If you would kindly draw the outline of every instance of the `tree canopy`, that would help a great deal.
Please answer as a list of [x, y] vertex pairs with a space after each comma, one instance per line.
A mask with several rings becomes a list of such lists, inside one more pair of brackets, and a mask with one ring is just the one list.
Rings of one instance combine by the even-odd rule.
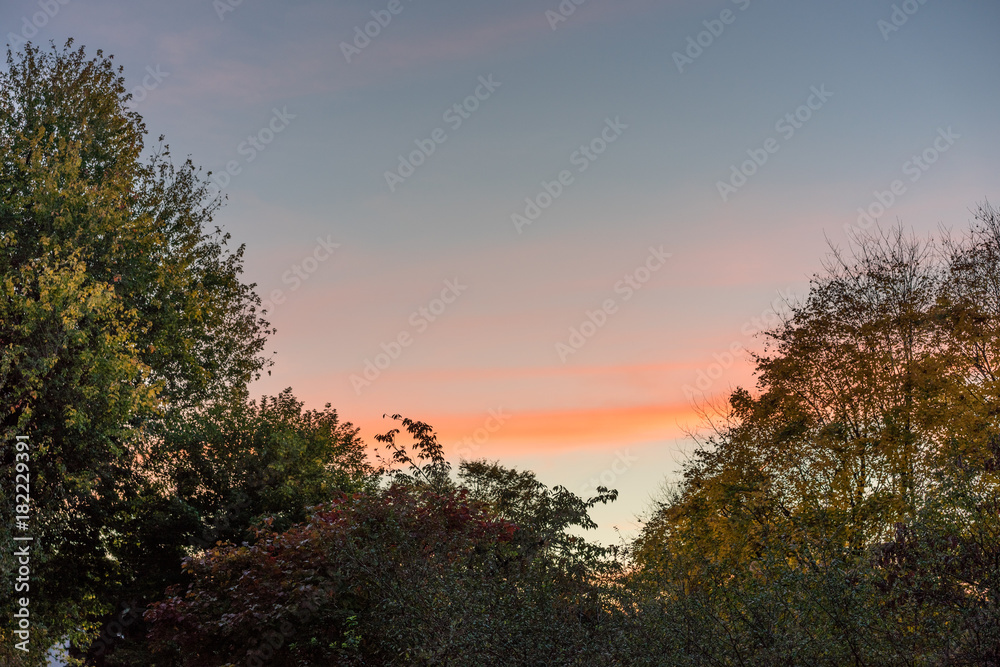
[[[135, 520], [137, 498], [147, 498], [150, 481], [142, 466], [159, 425], [172, 414], [245, 399], [247, 384], [269, 366], [263, 351], [269, 329], [252, 286], [241, 281], [243, 247], [227, 250], [228, 235], [208, 226], [220, 201], [209, 197], [205, 181], [190, 161], [174, 167], [166, 144], [144, 156], [145, 126], [129, 106], [121, 71], [99, 51], [91, 59], [69, 42], [63, 48], [27, 46], [18, 54], [7, 52], [7, 69], [0, 74], [0, 400], [0, 461], [7, 470], [14, 462], [14, 436], [29, 436], [32, 447], [31, 490], [37, 634], [58, 639], [88, 626], [88, 620], [114, 607], [122, 585], [135, 577], [135, 564], [118, 558], [117, 546], [132, 539], [123, 527]], [[0, 536], [6, 559], [12, 551], [8, 524]], [[3, 596], [2, 611], [9, 618], [11, 598]]]
[[698, 599], [708, 624], [732, 639], [706, 644], [706, 655], [756, 664], [819, 662], [826, 664], [995, 664], [1000, 636], [996, 603], [1000, 526], [998, 485], [1000, 322], [1000, 213], [985, 203], [966, 234], [944, 234], [940, 242], [907, 236], [900, 227], [857, 237], [850, 253], [835, 250], [803, 301], [791, 304], [783, 323], [766, 334], [764, 351], [756, 356], [757, 394], [738, 388], [685, 469], [682, 482], [660, 503], [635, 545], [634, 556], [646, 583]]
[[[309, 410], [290, 390], [251, 401], [248, 386], [271, 366], [264, 351], [271, 329], [253, 285], [242, 281], [243, 249], [211, 222], [222, 202], [190, 159], [176, 166], [163, 139], [148, 150], [142, 117], [130, 110], [121, 72], [100, 50], [90, 59], [70, 42], [61, 48], [26, 45], [0, 76], [0, 469], [30, 476], [32, 652], [14, 650], [12, 577], [5, 577], [0, 605], [0, 662], [43, 666], [47, 647], [69, 641], [73, 664], [102, 666], [219, 667], [234, 665], [998, 665], [1000, 652], [1000, 213], [988, 203], [977, 208], [969, 230], [921, 240], [897, 228], [859, 235], [846, 250], [834, 249], [801, 301], [793, 302], [754, 358], [757, 387], [736, 389], [711, 421], [676, 484], [655, 504], [636, 541], [608, 548], [575, 534], [595, 526], [589, 512], [619, 494], [603, 487], [590, 499], [542, 483], [533, 473], [482, 460], [450, 465], [431, 425], [398, 415], [374, 443], [390, 454], [372, 458], [357, 429], [330, 406]], [[16, 571], [13, 525], [0, 525], [0, 563], [5, 574]], [[4, 484], [0, 502], [11, 508], [15, 498]]]

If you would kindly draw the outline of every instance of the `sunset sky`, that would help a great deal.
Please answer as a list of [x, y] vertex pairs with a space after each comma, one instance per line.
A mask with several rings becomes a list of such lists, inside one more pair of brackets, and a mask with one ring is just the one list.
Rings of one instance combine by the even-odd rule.
[[635, 519], [693, 446], [686, 433], [703, 424], [694, 407], [753, 381], [748, 357], [784, 300], [804, 295], [830, 244], [844, 246], [862, 208], [887, 225], [899, 220], [921, 234], [968, 224], [970, 207], [986, 199], [1000, 203], [1000, 39], [1000, 5], [994, 1], [892, 0], [777, 2], [758, 0], [345, 1], [185, 0], [10, 0], [0, 5], [0, 24], [8, 42], [76, 39], [77, 43], [115, 55], [150, 133], [148, 148], [162, 132], [174, 155], [211, 170], [228, 200], [215, 221], [246, 247], [246, 277], [269, 303], [275, 366], [253, 389], [271, 395], [289, 386], [310, 408], [329, 403], [366, 438], [392, 427], [382, 414], [398, 413], [433, 424], [453, 461], [473, 455], [535, 470], [543, 482], [590, 494], [597, 480], [620, 490], [620, 502], [594, 512], [602, 541], [633, 529]]

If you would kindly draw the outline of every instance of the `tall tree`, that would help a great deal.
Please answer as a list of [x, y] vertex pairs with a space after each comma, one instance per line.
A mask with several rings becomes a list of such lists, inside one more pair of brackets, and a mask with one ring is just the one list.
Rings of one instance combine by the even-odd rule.
[[[252, 286], [241, 281], [243, 247], [227, 250], [228, 235], [209, 225], [221, 201], [210, 196], [205, 180], [189, 160], [177, 168], [163, 142], [144, 158], [146, 128], [138, 114], [128, 109], [129, 96], [120, 71], [100, 50], [90, 59], [69, 41], [60, 49], [26, 45], [20, 53], [7, 52], [7, 69], [0, 76], [0, 324], [0, 464], [6, 476], [14, 462], [14, 436], [27, 435], [31, 443], [34, 628], [39, 642], [75, 633], [96, 615], [115, 607], [120, 583], [135, 576], [130, 564], [113, 558], [114, 543], [129, 539], [123, 532], [148, 481], [143, 474], [144, 450], [166, 415], [244, 398], [247, 383], [267, 368], [264, 345], [269, 329]], [[3, 595], [0, 610], [5, 619], [11, 618], [11, 596]], [[11, 537], [6, 521], [0, 539], [8, 555]]]
[[[988, 203], [977, 209], [970, 230], [937, 243], [906, 236], [900, 228], [857, 237], [851, 253], [834, 251], [824, 273], [814, 276], [808, 296], [790, 306], [782, 324], [767, 333], [764, 352], [756, 356], [758, 394], [737, 388], [709, 436], [686, 465], [682, 482], [655, 509], [634, 547], [637, 578], [703, 632], [723, 633], [729, 639], [707, 648], [704, 660], [748, 664], [884, 664], [994, 664], [1000, 627], [996, 590], [1000, 495], [1000, 384], [1000, 216]], [[691, 629], [663, 621], [682, 636]]]

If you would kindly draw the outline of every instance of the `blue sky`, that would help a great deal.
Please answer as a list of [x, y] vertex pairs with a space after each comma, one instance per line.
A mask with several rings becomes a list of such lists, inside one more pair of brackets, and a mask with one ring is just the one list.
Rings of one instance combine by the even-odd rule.
[[[247, 247], [247, 276], [272, 303], [276, 368], [255, 390], [272, 394], [290, 385], [312, 407], [329, 401], [368, 438], [384, 426], [383, 413], [399, 412], [434, 424], [456, 457], [464, 438], [479, 438], [474, 454], [537, 470], [543, 481], [580, 490], [602, 475], [621, 490], [621, 502], [597, 512], [601, 539], [612, 539], [611, 524], [627, 529], [691, 446], [684, 429], [698, 426], [689, 390], [702, 384], [704, 401], [753, 382], [745, 353], [783, 296], [804, 294], [830, 243], [843, 246], [860, 208], [883, 211], [880, 223], [902, 222], [921, 234], [968, 223], [970, 206], [998, 198], [1000, 76], [1000, 6], [992, 2], [895, 2], [635, 1], [388, 2], [143, 1], [11, 0], [0, 7], [3, 32], [103, 49], [122, 64], [153, 141], [162, 132], [177, 158], [188, 157], [216, 175], [235, 165], [217, 222]], [[402, 183], [387, 185], [386, 173], [430, 141], [434, 148]], [[386, 25], [349, 59], [343, 46], [380, 15]], [[546, 187], [559, 195], [519, 232], [511, 217], [545, 200]], [[584, 328], [592, 333], [574, 353], [560, 355], [558, 347]], [[654, 271], [643, 272], [652, 248], [671, 257]], [[509, 415], [498, 428], [486, 432], [491, 409]], [[616, 286], [646, 277], [628, 298]], [[741, 183], [722, 200], [718, 182]], [[753, 174], [731, 182], [734, 167]]]

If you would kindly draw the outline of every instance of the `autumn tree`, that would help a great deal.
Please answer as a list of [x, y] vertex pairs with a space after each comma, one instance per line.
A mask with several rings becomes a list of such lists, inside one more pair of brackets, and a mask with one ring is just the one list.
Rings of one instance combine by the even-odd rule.
[[[655, 510], [635, 545], [638, 583], [665, 597], [703, 632], [722, 632], [731, 639], [705, 648], [706, 659], [758, 664], [910, 662], [994, 659], [998, 622], [995, 579], [998, 485], [996, 461], [998, 397], [996, 375], [998, 354], [1000, 229], [996, 210], [987, 204], [977, 209], [969, 231], [936, 242], [907, 236], [900, 228], [860, 235], [847, 253], [836, 249], [802, 301], [791, 304], [782, 324], [766, 333], [764, 351], [756, 355], [757, 393], [737, 388], [685, 469], [682, 482]], [[681, 631], [664, 616], [663, 627]]]
[[[167, 415], [244, 398], [247, 385], [269, 364], [263, 353], [268, 328], [252, 286], [241, 281], [242, 247], [227, 249], [228, 236], [209, 224], [221, 200], [211, 197], [204, 178], [189, 161], [175, 167], [165, 144], [145, 152], [146, 129], [139, 115], [128, 108], [129, 96], [119, 69], [100, 51], [91, 59], [69, 42], [61, 49], [27, 45], [19, 54], [8, 52], [6, 70], [0, 74], [0, 336], [0, 464], [7, 477], [14, 460], [12, 443], [16, 435], [28, 436], [32, 445], [33, 625], [37, 647], [93, 627], [96, 619], [116, 608], [123, 591], [140, 573], [123, 555], [122, 547], [139, 539], [129, 530], [141, 508], [163, 520], [171, 501], [154, 500], [142, 467], [157, 426]], [[5, 557], [12, 552], [8, 521], [0, 535]], [[9, 621], [11, 595], [3, 595], [0, 612]], [[12, 645], [4, 630], [3, 651]]]

